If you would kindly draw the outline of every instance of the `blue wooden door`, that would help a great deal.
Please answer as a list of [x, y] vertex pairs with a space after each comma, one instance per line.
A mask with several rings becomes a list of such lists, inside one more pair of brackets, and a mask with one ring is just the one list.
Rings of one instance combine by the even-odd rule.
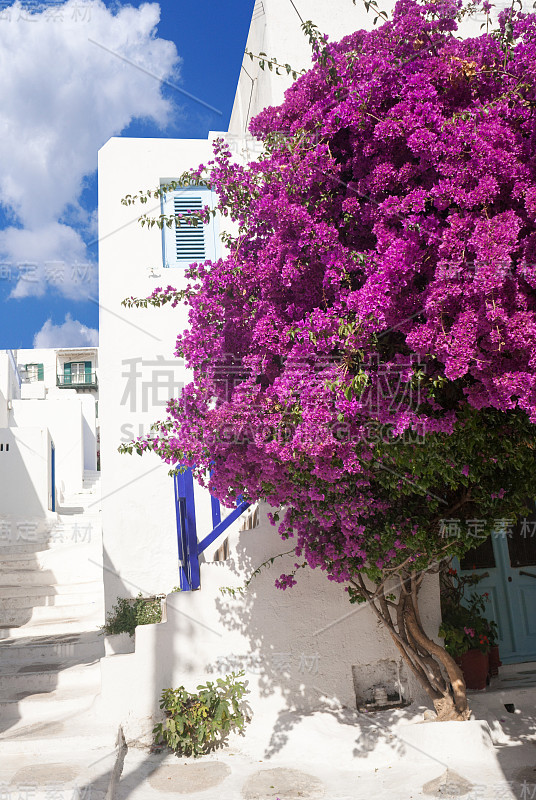
[[462, 575], [473, 570], [487, 576], [473, 589], [481, 593], [488, 592], [487, 617], [496, 621], [498, 627], [500, 656], [503, 663], [517, 663], [536, 660], [536, 513], [514, 526], [502, 526], [502, 531], [496, 532], [478, 548], [467, 553], [459, 566]]

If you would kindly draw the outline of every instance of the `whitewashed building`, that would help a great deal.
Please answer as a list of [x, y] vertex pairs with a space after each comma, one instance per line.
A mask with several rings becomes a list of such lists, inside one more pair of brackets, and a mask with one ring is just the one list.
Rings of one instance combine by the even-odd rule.
[[101, 687], [99, 659], [105, 651], [99, 629], [104, 620], [98, 456], [98, 357], [96, 348], [74, 349], [0, 350], [0, 611], [0, 746], [7, 756], [9, 739], [31, 752], [31, 744], [43, 746], [35, 736], [36, 728], [47, 738], [61, 721], [91, 708]]

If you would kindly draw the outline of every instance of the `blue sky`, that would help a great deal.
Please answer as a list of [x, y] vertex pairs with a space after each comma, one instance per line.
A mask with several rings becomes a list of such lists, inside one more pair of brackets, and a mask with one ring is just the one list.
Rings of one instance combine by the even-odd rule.
[[94, 344], [98, 325], [97, 246], [97, 151], [111, 135], [182, 138], [206, 138], [208, 131], [227, 129], [254, 0], [195, 0], [161, 0], [158, 4], [132, 0], [128, 3], [105, 0], [0, 1], [0, 297], [0, 348]]

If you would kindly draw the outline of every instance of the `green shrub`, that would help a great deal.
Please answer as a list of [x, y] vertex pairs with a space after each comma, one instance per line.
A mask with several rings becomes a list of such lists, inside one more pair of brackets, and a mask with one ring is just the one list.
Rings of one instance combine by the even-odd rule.
[[166, 719], [153, 728], [157, 745], [163, 741], [170, 749], [184, 755], [198, 756], [214, 748], [222, 745], [226, 737], [231, 730], [243, 731], [247, 720], [240, 710], [239, 702], [247, 691], [245, 683], [236, 679], [244, 676], [245, 672], [241, 671], [217, 679], [216, 683], [209, 682], [205, 685], [197, 685], [197, 693], [190, 693], [182, 686], [177, 689], [167, 689], [162, 694], [160, 708], [165, 710]]
[[124, 632], [129, 633], [131, 637], [134, 633], [136, 626], [140, 625], [157, 623], [161, 622], [162, 614], [161, 601], [157, 598], [144, 598], [141, 593], [135, 599], [117, 598], [117, 603], [114, 605], [112, 610], [107, 616], [105, 625], [101, 629], [105, 635], [119, 634]]

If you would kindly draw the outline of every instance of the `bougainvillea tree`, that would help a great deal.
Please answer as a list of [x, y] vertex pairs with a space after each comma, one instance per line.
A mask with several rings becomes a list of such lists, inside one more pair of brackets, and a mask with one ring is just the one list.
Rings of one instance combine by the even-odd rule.
[[[157, 289], [150, 298], [125, 301], [132, 305], [183, 303], [189, 306], [189, 328], [178, 335], [177, 351], [194, 373], [182, 395], [169, 401], [168, 419], [155, 426], [152, 435], [123, 449], [153, 450], [171, 465], [189, 465], [222, 501], [231, 505], [239, 494], [270, 503], [282, 537], [296, 544], [296, 570], [306, 563], [346, 589], [352, 602], [368, 602], [443, 718], [468, 718], [463, 676], [452, 658], [423, 630], [417, 597], [424, 578], [446, 559], [474, 547], [502, 521], [522, 515], [532, 490], [536, 412], [536, 18], [512, 9], [499, 15], [498, 29], [467, 40], [456, 35], [461, 8], [450, 0], [423, 3], [399, 0], [392, 20], [369, 32], [359, 31], [333, 44], [306, 25], [315, 50], [314, 66], [291, 86], [281, 107], [265, 109], [251, 124], [251, 133], [264, 143], [264, 155], [247, 164], [234, 161], [224, 140], [216, 143], [214, 160], [188, 178], [206, 181], [217, 194], [219, 214], [233, 222], [224, 259], [191, 266], [178, 286]], [[209, 220], [209, 210], [181, 218], [159, 218], [158, 224], [201, 224]], [[280, 589], [295, 583], [295, 572], [278, 579]], [[147, 200], [152, 192], [123, 201]]]

